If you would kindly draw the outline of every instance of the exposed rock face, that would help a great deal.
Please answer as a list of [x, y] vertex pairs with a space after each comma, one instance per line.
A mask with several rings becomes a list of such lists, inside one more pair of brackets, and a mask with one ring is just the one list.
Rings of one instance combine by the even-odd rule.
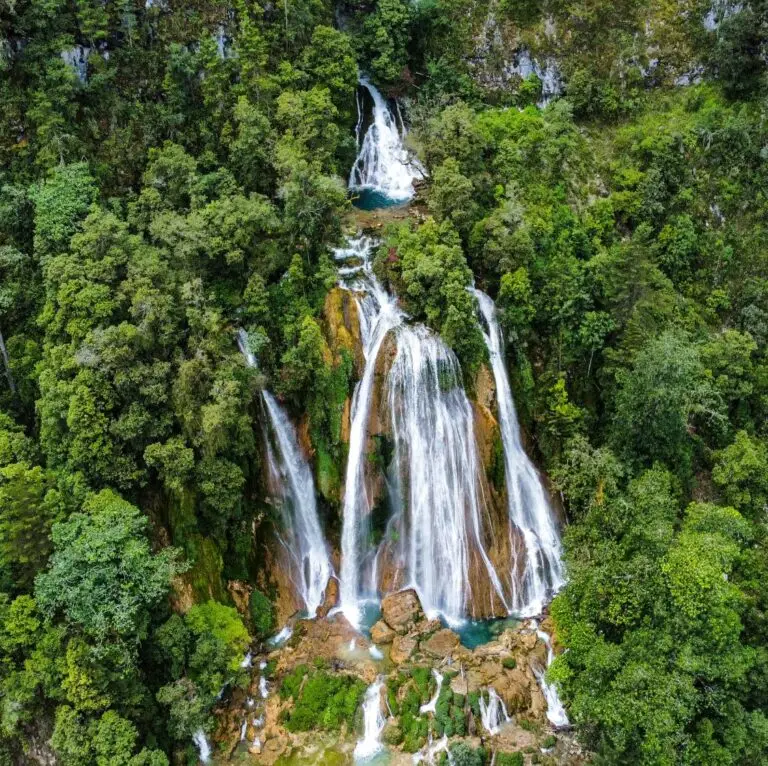
[[412, 636], [395, 636], [390, 652], [390, 659], [396, 664], [402, 664], [411, 658], [418, 645], [417, 639]]
[[349, 352], [354, 360], [358, 375], [362, 374], [364, 363], [363, 349], [360, 334], [357, 304], [353, 294], [339, 287], [336, 287], [329, 291], [326, 297], [323, 312], [328, 343], [337, 359], [342, 350]]
[[405, 633], [419, 621], [425, 618], [418, 596], [414, 590], [409, 589], [387, 595], [382, 601], [381, 606], [383, 619], [390, 628], [399, 633]]
[[338, 580], [335, 576], [331, 576], [329, 579], [324, 592], [324, 601], [318, 609], [317, 616], [319, 618], [326, 617], [331, 610], [339, 603], [339, 584]]

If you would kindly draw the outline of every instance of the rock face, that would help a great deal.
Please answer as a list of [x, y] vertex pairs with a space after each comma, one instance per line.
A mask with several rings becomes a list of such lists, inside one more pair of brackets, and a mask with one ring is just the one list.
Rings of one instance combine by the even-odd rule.
[[414, 590], [409, 589], [387, 595], [382, 601], [381, 606], [383, 619], [388, 626], [397, 633], [405, 633], [419, 621], [425, 618], [418, 596]]

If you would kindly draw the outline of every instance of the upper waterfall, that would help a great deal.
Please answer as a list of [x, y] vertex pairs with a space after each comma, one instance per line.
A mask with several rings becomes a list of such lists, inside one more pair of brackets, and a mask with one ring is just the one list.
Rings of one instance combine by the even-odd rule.
[[[401, 117], [399, 122], [383, 96], [364, 76], [359, 81], [362, 92], [358, 91], [357, 105], [358, 119], [356, 130], [358, 155], [351, 171], [348, 184], [350, 190], [360, 192], [364, 207], [374, 207], [403, 202], [412, 198], [414, 194], [413, 181], [426, 177], [426, 172], [418, 160], [405, 148], [403, 141], [406, 131]], [[373, 104], [371, 121], [361, 140], [361, 133], [365, 124], [365, 93], [369, 94]]]
[[[284, 530], [280, 539], [292, 563], [292, 579], [309, 615], [314, 616], [322, 603], [326, 586], [333, 570], [317, 512], [315, 488], [311, 468], [299, 445], [295, 430], [287, 415], [268, 391], [263, 390], [262, 395], [272, 428], [276, 451], [267, 437], [267, 460], [270, 473], [281, 499], [281, 508]], [[256, 366], [256, 360], [249, 348], [247, 335], [243, 329], [238, 332], [238, 343], [249, 365]]]
[[[516, 554], [513, 564], [518, 564], [522, 555], [522, 576], [512, 573], [512, 610], [522, 616], [539, 615], [550, 598], [564, 584], [561, 543], [557, 526], [546, 492], [535, 468], [525, 452], [520, 439], [520, 430], [505, 364], [502, 334], [497, 320], [495, 306], [491, 298], [474, 287], [471, 291], [476, 298], [487, 329], [482, 330], [489, 353], [496, 386], [499, 421], [503, 446], [510, 524], [511, 543]], [[523, 550], [513, 534], [516, 529], [522, 537]]]

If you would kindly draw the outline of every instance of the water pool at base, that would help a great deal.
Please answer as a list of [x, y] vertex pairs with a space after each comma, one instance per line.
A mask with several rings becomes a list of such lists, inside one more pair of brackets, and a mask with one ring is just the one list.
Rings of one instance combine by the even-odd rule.
[[516, 618], [502, 618], [492, 620], [470, 621], [458, 626], [449, 627], [458, 634], [462, 645], [471, 650], [495, 640], [507, 629], [513, 629], [520, 625], [521, 621]]
[[369, 211], [384, 208], [396, 207], [405, 205], [409, 203], [411, 199], [405, 198], [400, 199], [390, 197], [385, 193], [378, 190], [370, 189], [361, 189], [353, 191], [351, 199], [353, 205], [360, 210]]

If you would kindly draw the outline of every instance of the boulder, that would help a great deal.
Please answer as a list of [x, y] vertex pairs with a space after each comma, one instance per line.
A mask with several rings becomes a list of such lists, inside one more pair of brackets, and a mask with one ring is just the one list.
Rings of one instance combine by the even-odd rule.
[[444, 658], [451, 656], [454, 650], [456, 649], [460, 642], [459, 636], [449, 629], [442, 629], [433, 634], [432, 636], [421, 644], [422, 650], [433, 657]]
[[417, 646], [417, 639], [410, 636], [398, 636], [393, 639], [390, 655], [391, 661], [396, 664], [402, 664], [411, 658]]
[[384, 621], [380, 620], [371, 627], [371, 638], [374, 644], [381, 645], [391, 643], [397, 634]]
[[324, 599], [317, 612], [317, 617], [322, 618], [327, 616], [331, 609], [337, 605], [339, 598], [339, 584], [337, 578], [332, 575], [329, 579], [324, 592]]
[[424, 613], [417, 594], [412, 588], [387, 595], [382, 601], [381, 607], [383, 619], [390, 628], [396, 632], [402, 634], [406, 633], [418, 622], [424, 618]]

